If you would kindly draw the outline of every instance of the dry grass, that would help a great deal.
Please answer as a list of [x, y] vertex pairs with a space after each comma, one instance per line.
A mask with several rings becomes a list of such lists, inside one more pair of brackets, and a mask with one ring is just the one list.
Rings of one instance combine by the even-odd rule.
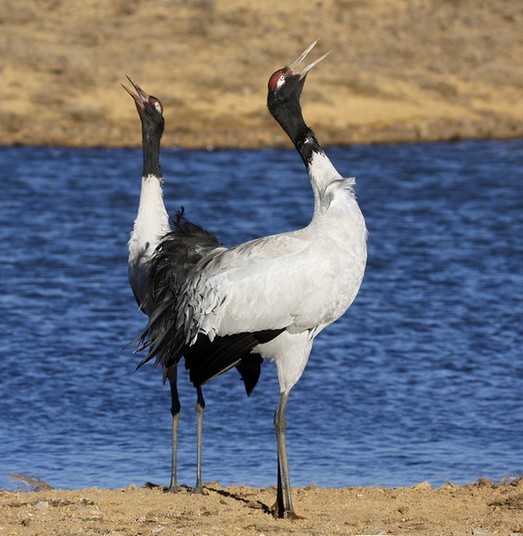
[[488, 0], [367, 0], [330, 0], [251, 3], [245, 0], [176, 2], [78, 0], [21, 0], [2, 4], [0, 15], [0, 70], [2, 77], [2, 98], [0, 102], [0, 143], [84, 145], [139, 145], [140, 139], [134, 108], [119, 86], [127, 73], [165, 103], [167, 124], [164, 145], [245, 147], [288, 143], [265, 110], [266, 82], [271, 72], [288, 62], [316, 37], [321, 37], [317, 54], [332, 50], [330, 57], [311, 72], [302, 98], [306, 117], [324, 143], [339, 143], [523, 136], [523, 33], [523, 6], [519, 0], [492, 3]]

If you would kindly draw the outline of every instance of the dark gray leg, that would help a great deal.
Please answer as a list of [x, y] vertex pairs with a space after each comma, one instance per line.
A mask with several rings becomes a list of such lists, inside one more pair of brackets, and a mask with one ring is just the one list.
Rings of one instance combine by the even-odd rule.
[[168, 491], [173, 492], [179, 491], [179, 488], [177, 484], [177, 453], [178, 431], [181, 405], [180, 404], [177, 388], [177, 366], [171, 366], [167, 372], [167, 376], [170, 385], [171, 399], [172, 431], [172, 450], [171, 473], [171, 479]]
[[286, 421], [285, 414], [289, 393], [281, 393], [274, 419], [274, 424], [277, 438], [278, 472], [277, 498], [275, 512], [276, 516], [282, 518], [298, 518], [294, 511], [291, 494], [290, 476], [289, 474], [285, 434], [286, 428]]
[[205, 405], [203, 394], [201, 387], [197, 387], [197, 402], [195, 407], [197, 416], [197, 470], [196, 485], [193, 491], [195, 493], [204, 493], [202, 481], [202, 473], [201, 469], [202, 461], [202, 448], [203, 426], [203, 420]]

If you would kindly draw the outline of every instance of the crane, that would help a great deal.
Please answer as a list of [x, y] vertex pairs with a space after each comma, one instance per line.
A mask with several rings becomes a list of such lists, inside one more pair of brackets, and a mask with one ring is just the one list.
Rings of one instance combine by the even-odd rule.
[[[141, 121], [142, 131], [143, 167], [139, 207], [129, 242], [128, 271], [130, 284], [139, 307], [146, 314], [150, 316], [154, 309], [150, 299], [149, 274], [152, 256], [162, 237], [173, 229], [187, 237], [183, 244], [190, 258], [196, 260], [200, 258], [199, 249], [220, 246], [218, 239], [197, 226], [190, 223], [185, 217], [180, 210], [172, 227], [163, 201], [163, 176], [159, 158], [161, 138], [164, 130], [163, 107], [159, 99], [146, 93], [131, 78], [127, 77], [135, 92], [123, 86], [133, 99]], [[179, 421], [181, 406], [177, 386], [177, 364], [173, 363], [163, 368], [163, 379], [169, 381], [171, 397], [172, 435], [172, 453], [170, 491], [178, 491], [177, 476], [177, 452]], [[205, 402], [201, 386], [196, 386], [197, 400], [195, 408], [197, 416], [197, 467], [196, 484], [192, 491], [203, 493], [202, 474], [202, 449], [203, 421]], [[251, 394], [259, 378], [262, 360], [259, 355], [249, 354], [238, 365], [238, 369], [244, 382], [247, 394]], [[180, 272], [184, 274], [188, 267], [179, 265]]]

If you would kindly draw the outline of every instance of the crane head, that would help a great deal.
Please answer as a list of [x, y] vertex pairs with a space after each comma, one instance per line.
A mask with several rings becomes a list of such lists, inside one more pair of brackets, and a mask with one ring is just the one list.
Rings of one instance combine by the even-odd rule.
[[159, 99], [153, 96], [149, 95], [144, 91], [128, 76], [126, 77], [132, 85], [136, 93], [131, 90], [122, 84], [122, 86], [133, 99], [140, 117], [143, 119], [147, 116], [155, 117], [154, 116], [163, 118], [163, 107]]
[[302, 62], [319, 40], [316, 40], [308, 46], [296, 59], [286, 66], [274, 72], [269, 79], [268, 86], [268, 102], [269, 110], [273, 104], [281, 104], [293, 98], [295, 99], [300, 97], [306, 77], [309, 71], [329, 54], [328, 52], [299, 71], [297, 66]]

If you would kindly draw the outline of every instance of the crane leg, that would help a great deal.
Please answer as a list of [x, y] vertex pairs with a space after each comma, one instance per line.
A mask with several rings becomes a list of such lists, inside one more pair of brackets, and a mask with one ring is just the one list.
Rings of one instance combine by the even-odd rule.
[[287, 454], [285, 433], [286, 429], [286, 418], [285, 416], [289, 393], [281, 393], [274, 419], [274, 423], [277, 439], [278, 476], [277, 491], [277, 500], [273, 512], [275, 517], [291, 519], [297, 519], [300, 517], [295, 513], [292, 501], [290, 479]]
[[197, 400], [195, 408], [197, 417], [197, 468], [196, 485], [192, 492], [195, 493], [206, 494], [203, 488], [201, 467], [202, 463], [202, 448], [203, 426], [203, 420], [205, 405], [203, 394], [201, 387], [197, 387]]
[[170, 492], [176, 492], [180, 489], [177, 483], [177, 454], [178, 432], [181, 405], [180, 404], [177, 387], [177, 369], [175, 366], [169, 368], [167, 372], [167, 376], [169, 380], [171, 396], [172, 433], [172, 447], [171, 470], [171, 478], [168, 490]]

